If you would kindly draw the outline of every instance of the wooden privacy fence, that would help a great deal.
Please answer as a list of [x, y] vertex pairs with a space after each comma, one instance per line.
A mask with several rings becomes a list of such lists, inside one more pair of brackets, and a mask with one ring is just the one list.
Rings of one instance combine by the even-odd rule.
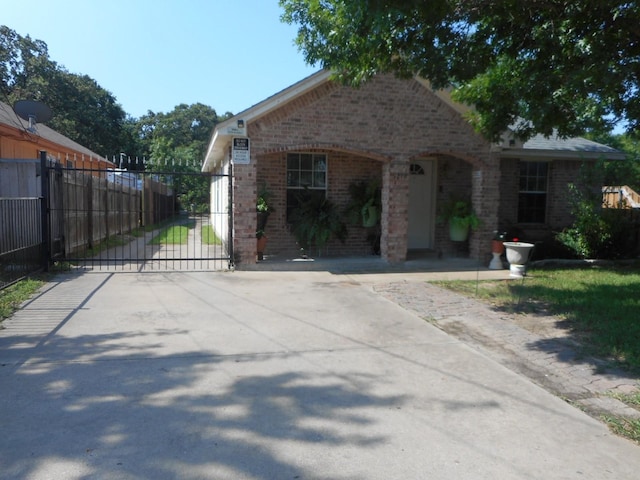
[[50, 171], [49, 211], [50, 215], [51, 257], [75, 254], [95, 247], [113, 236], [129, 234], [138, 228], [159, 223], [175, 215], [175, 201], [172, 189], [167, 185], [150, 177], [130, 182], [113, 182], [113, 171], [99, 170], [62, 168], [56, 165]]
[[[62, 246], [64, 238], [64, 252], [71, 253], [80, 249], [91, 248], [110, 236], [130, 232], [140, 225], [141, 192], [132, 188], [110, 183], [104, 174], [93, 174], [80, 170], [56, 170], [50, 194], [51, 229], [53, 241]], [[56, 245], [54, 253], [60, 248]]]

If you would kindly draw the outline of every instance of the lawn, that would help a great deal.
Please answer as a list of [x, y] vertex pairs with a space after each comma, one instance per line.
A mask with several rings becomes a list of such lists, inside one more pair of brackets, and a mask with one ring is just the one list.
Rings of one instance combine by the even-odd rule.
[[22, 303], [30, 298], [45, 282], [45, 276], [39, 276], [37, 277], [29, 278], [20, 281], [0, 291], [0, 322], [11, 315]]
[[206, 225], [202, 227], [201, 231], [202, 243], [208, 245], [221, 245], [222, 241], [218, 238], [213, 229], [211, 225]]
[[[172, 225], [161, 230], [149, 243], [153, 245], [182, 245], [186, 244], [188, 240], [189, 230], [196, 227], [196, 222], [190, 221], [185, 224], [177, 225]], [[201, 227], [201, 240], [204, 245], [219, 245], [223, 242], [218, 238], [210, 225], [205, 225]]]
[[565, 319], [573, 332], [583, 345], [586, 353], [607, 359], [635, 372], [640, 372], [640, 266], [636, 264], [630, 266], [608, 267], [531, 269], [523, 280], [510, 280], [495, 282], [438, 282], [442, 286], [484, 300], [503, 310], [530, 313], [544, 311]]
[[189, 229], [193, 227], [187, 225], [174, 225], [164, 229], [149, 242], [151, 245], [176, 245], [187, 244]]

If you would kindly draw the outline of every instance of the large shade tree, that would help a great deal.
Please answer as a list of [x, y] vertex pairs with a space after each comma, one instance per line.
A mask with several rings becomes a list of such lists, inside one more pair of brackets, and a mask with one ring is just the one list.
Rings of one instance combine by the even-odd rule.
[[435, 88], [452, 87], [454, 99], [476, 107], [469, 119], [489, 138], [496, 139], [510, 126], [516, 126], [522, 139], [537, 133], [549, 135], [556, 131], [563, 136], [577, 135], [587, 131], [605, 131], [622, 121], [632, 133], [640, 129], [640, 8], [637, 1], [606, 0], [382, 0], [279, 0], [284, 10], [283, 21], [298, 25], [297, 42], [308, 62], [332, 69], [342, 81], [357, 85], [380, 72], [392, 72], [404, 77], [419, 75], [430, 80]]

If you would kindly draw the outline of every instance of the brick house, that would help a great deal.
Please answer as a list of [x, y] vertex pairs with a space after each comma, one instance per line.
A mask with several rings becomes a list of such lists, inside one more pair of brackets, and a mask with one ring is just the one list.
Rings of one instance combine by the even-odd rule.
[[[477, 259], [488, 259], [493, 231], [508, 224], [520, 228], [522, 240], [540, 240], [571, 223], [565, 184], [575, 179], [581, 163], [602, 157], [623, 158], [617, 150], [582, 139], [559, 140], [537, 137], [523, 144], [509, 137], [500, 145], [492, 144], [476, 133], [463, 117], [466, 107], [453, 102], [446, 92], [432, 90], [427, 82], [419, 79], [402, 80], [390, 75], [379, 75], [356, 90], [332, 81], [328, 71], [320, 71], [216, 126], [206, 154], [203, 171], [226, 174], [232, 161], [233, 138], [246, 137], [250, 142], [249, 153], [240, 161], [233, 161], [233, 232], [234, 252], [239, 263], [256, 263], [256, 200], [259, 189], [265, 184], [271, 193], [271, 203], [275, 211], [269, 217], [267, 254], [290, 258], [295, 257], [299, 250], [288, 224], [287, 215], [291, 208], [292, 191], [301, 190], [304, 182], [343, 208], [349, 203], [349, 184], [361, 180], [378, 180], [381, 186], [380, 255], [389, 263], [405, 262], [408, 250], [432, 250], [444, 256], [461, 255], [460, 244], [450, 240], [447, 228], [436, 221], [438, 207], [453, 196], [468, 196], [481, 223], [463, 246], [464, 254]], [[347, 241], [331, 240], [323, 255], [368, 255], [371, 250], [364, 227], [349, 224]], [[214, 182], [212, 191], [225, 187]]]

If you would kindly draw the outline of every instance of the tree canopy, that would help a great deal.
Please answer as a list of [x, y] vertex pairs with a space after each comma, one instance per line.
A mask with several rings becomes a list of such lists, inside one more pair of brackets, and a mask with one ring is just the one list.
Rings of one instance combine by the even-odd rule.
[[43, 41], [21, 36], [6, 26], [0, 26], [0, 89], [5, 101], [11, 104], [18, 100], [25, 99], [42, 101], [52, 109], [54, 116], [47, 125], [100, 155], [107, 155], [112, 152], [120, 151], [125, 140], [123, 136], [123, 126], [126, 114], [113, 95], [102, 87], [88, 75], [73, 74], [49, 58], [47, 45]]
[[201, 161], [204, 157], [211, 134], [215, 125], [232, 114], [227, 113], [220, 118], [212, 107], [199, 103], [190, 105], [184, 104], [177, 105], [171, 112], [166, 113], [149, 111], [137, 120], [132, 121], [129, 127], [131, 134], [137, 141], [132, 150], [127, 150], [128, 155], [143, 156], [154, 161], [177, 160]]
[[520, 137], [527, 138], [536, 133], [570, 136], [582, 134], [587, 131], [608, 131], [614, 124], [625, 123], [629, 132], [640, 132], [640, 10], [638, 1], [608, 0], [394, 0], [279, 0], [284, 10], [283, 21], [298, 25], [297, 43], [308, 63], [332, 69], [342, 81], [357, 85], [378, 73], [392, 72], [402, 77], [421, 76], [431, 81], [434, 88], [452, 87], [455, 100], [475, 106], [469, 118], [479, 131], [494, 141], [509, 127], [515, 126]]
[[[211, 134], [216, 124], [232, 114], [227, 113], [221, 119], [213, 108], [200, 103], [190, 105], [180, 104], [168, 113], [156, 113], [149, 111], [139, 119], [128, 122], [127, 128], [134, 141], [129, 150], [125, 151], [128, 162], [121, 166], [133, 170], [143, 168], [149, 171], [162, 172], [181, 172], [187, 174], [178, 176], [174, 187], [184, 208], [195, 208], [199, 211], [207, 211], [209, 199], [209, 178], [199, 175], [201, 163], [204, 158]], [[146, 161], [144, 165], [140, 161], [143, 157]]]
[[48, 105], [54, 112], [54, 117], [47, 123], [50, 127], [97, 153], [120, 161], [122, 152], [127, 159], [135, 160], [122, 166], [135, 169], [142, 168], [142, 163], [136, 163], [135, 159], [145, 158], [154, 162], [169, 162], [178, 161], [193, 168], [203, 159], [212, 130], [218, 122], [232, 115], [228, 112], [220, 118], [213, 108], [200, 103], [190, 105], [180, 104], [167, 113], [149, 111], [139, 119], [127, 116], [112, 94], [87, 75], [69, 73], [65, 68], [49, 58], [47, 44], [43, 41], [21, 36], [7, 26], [0, 26], [0, 93], [5, 101], [12, 104], [21, 99], [39, 100]]

